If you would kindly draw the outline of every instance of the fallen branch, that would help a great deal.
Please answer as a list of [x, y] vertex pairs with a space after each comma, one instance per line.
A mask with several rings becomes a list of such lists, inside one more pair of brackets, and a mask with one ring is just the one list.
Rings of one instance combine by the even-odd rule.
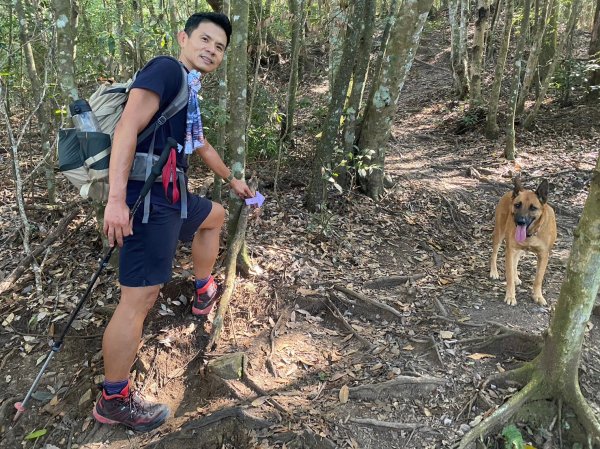
[[267, 401], [275, 408], [281, 412], [286, 415], [290, 415], [290, 411], [285, 408], [274, 399], [270, 395], [270, 394], [263, 389], [258, 385], [244, 372], [241, 380], [245, 385], [256, 393], [260, 396], [268, 397]]
[[[351, 418], [349, 421], [356, 424], [393, 429], [398, 430], [416, 430], [421, 428], [425, 428], [425, 426], [421, 424], [411, 423], [405, 423], [382, 421], [373, 419], [363, 418]], [[429, 428], [426, 429], [430, 430]]]
[[364, 287], [371, 289], [382, 289], [396, 286], [405, 284], [407, 282], [413, 282], [426, 276], [426, 273], [420, 273], [410, 276], [392, 276], [381, 278], [375, 279], [371, 281], [364, 284]]
[[0, 282], [0, 294], [4, 293], [12, 288], [14, 284], [21, 276], [34, 259], [36, 257], [40, 255], [61, 236], [63, 236], [67, 227], [74, 218], [79, 214], [80, 210], [77, 208], [71, 211], [62, 218], [54, 230], [45, 238], [43, 242], [39, 245], [29, 254], [19, 261], [16, 268], [6, 277]]
[[402, 313], [390, 306], [386, 304], [381, 303], [366, 296], [356, 292], [343, 286], [335, 285], [333, 288], [349, 296], [351, 296], [385, 311], [390, 313], [399, 318], [402, 319], [403, 317]]
[[446, 383], [445, 379], [425, 376], [418, 377], [404, 376], [400, 376], [395, 379], [381, 383], [365, 385], [349, 388], [349, 397], [353, 399], [374, 400], [385, 398], [411, 398], [428, 395], [438, 387]]
[[[365, 348], [370, 349], [372, 348], [372, 344], [366, 339], [359, 334], [347, 321], [342, 314], [329, 297], [325, 299], [325, 303], [330, 310], [334, 316], [342, 325], [345, 329], [354, 335], [357, 339]], [[331, 292], [328, 294], [333, 295], [333, 293]]]

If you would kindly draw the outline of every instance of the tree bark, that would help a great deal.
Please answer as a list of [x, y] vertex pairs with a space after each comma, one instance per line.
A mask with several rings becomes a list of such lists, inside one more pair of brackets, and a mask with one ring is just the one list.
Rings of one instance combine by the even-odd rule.
[[488, 139], [496, 139], [499, 134], [499, 127], [497, 123], [497, 115], [502, 81], [508, 53], [511, 36], [514, 11], [514, 0], [506, 0], [506, 6], [503, 37], [500, 50], [496, 64], [493, 84], [490, 90], [490, 97], [488, 103], [488, 111], [486, 121], [486, 125], [485, 134]]
[[[228, 68], [229, 95], [229, 109], [236, 112], [230, 114], [229, 125], [229, 144], [231, 159], [231, 170], [236, 179], [245, 179], [246, 153], [247, 98], [247, 89], [248, 85], [247, 74], [248, 57], [247, 53], [249, 17], [249, 0], [236, 0], [230, 5], [233, 31], [231, 38], [231, 45]], [[236, 224], [233, 219], [244, 204], [234, 192], [230, 191], [229, 201], [230, 219], [228, 223], [228, 235], [231, 242], [235, 232]], [[236, 254], [234, 259], [238, 258]]]
[[370, 162], [376, 166], [364, 181], [367, 195], [376, 200], [380, 198], [383, 192], [385, 149], [391, 130], [391, 125], [401, 91], [412, 64], [419, 42], [422, 30], [434, 0], [406, 0], [402, 5], [392, 27], [384, 61], [379, 78], [373, 80], [373, 100], [368, 104], [358, 144], [361, 154], [368, 155], [374, 155]]
[[528, 36], [529, 24], [529, 19], [531, 7], [531, 0], [524, 0], [520, 34], [514, 58], [514, 69], [509, 94], [508, 108], [506, 130], [505, 155], [507, 160], [515, 160], [515, 119], [516, 107], [520, 90], [521, 74], [521, 70], [523, 63], [523, 53]]
[[79, 97], [75, 79], [74, 60], [76, 55], [75, 34], [76, 36], [78, 12], [75, 1], [65, 0], [52, 0], [55, 24], [57, 32], [57, 58], [60, 71], [58, 81], [61, 87], [62, 92], [66, 94], [70, 101], [77, 100]]
[[342, 59], [343, 47], [345, 39], [345, 31], [347, 28], [348, 21], [347, 12], [347, 5], [342, 6], [340, 0], [332, 0], [330, 5], [329, 42], [329, 68], [328, 75], [330, 92], [333, 92], [334, 84], [339, 66]]

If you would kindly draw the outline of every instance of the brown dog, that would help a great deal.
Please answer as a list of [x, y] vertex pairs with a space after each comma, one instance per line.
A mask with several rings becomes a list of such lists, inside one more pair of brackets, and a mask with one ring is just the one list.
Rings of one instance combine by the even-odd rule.
[[505, 264], [506, 278], [506, 293], [504, 302], [510, 305], [516, 305], [515, 286], [521, 284], [517, 270], [518, 261], [523, 251], [530, 251], [537, 254], [537, 270], [533, 288], [533, 299], [537, 304], [547, 305], [542, 293], [542, 284], [550, 253], [557, 236], [557, 231], [555, 215], [553, 208], [547, 204], [548, 188], [547, 180], [542, 181], [535, 192], [523, 188], [519, 179], [515, 177], [514, 184], [514, 190], [505, 194], [501, 199], [496, 209], [493, 237], [493, 249], [490, 266], [490, 277], [498, 280], [497, 259], [499, 247], [503, 240], [506, 240], [506, 260]]

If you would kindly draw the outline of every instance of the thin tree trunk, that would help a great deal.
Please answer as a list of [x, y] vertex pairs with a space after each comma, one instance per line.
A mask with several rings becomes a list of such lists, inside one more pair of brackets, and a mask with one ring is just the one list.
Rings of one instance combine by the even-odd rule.
[[334, 88], [333, 84], [336, 78], [336, 75], [342, 60], [343, 47], [345, 40], [345, 36], [344, 31], [347, 30], [348, 17], [347, 6], [342, 6], [340, 0], [332, 0], [330, 6], [329, 41], [330, 48], [329, 55], [329, 70], [328, 74], [329, 80], [330, 92], [332, 92]]
[[77, 8], [71, 4], [70, 0], [52, 0], [55, 24], [57, 31], [57, 58], [60, 71], [58, 81], [62, 90], [71, 101], [79, 98], [75, 80], [74, 60], [76, 53], [75, 38], [77, 26]]
[[[52, 121], [49, 105], [45, 98], [41, 98], [41, 107], [37, 110], [36, 116], [40, 127], [40, 134], [42, 141], [42, 149], [44, 157], [44, 169], [46, 180], [49, 204], [55, 204], [55, 198], [56, 180], [53, 167], [54, 159], [49, 138]], [[21, 0], [17, 0], [15, 6], [21, 25], [19, 33], [23, 49], [32, 92], [35, 94], [46, 92], [42, 85], [37, 69], [29, 36], [28, 23]], [[52, 52], [52, 48], [48, 48], [48, 54]]]
[[[596, 64], [600, 64], [600, 0], [596, 0], [596, 4], [589, 49], [588, 54], [592, 60], [596, 61]], [[588, 84], [590, 89], [587, 99], [592, 102], [600, 98], [600, 67], [591, 73], [590, 75]]]
[[543, 40], [548, 20], [548, 15], [553, 7], [554, 0], [541, 0], [544, 2], [535, 27], [535, 34], [525, 70], [525, 72], [516, 111], [517, 115], [523, 114], [525, 102], [531, 88], [538, 66], [540, 56], [542, 49]]
[[482, 93], [482, 80], [485, 44], [485, 36], [488, 28], [489, 20], [490, 5], [489, 0], [478, 0], [478, 3], [476, 16], [475, 31], [473, 39], [473, 43], [471, 65], [470, 90], [470, 103], [471, 107], [477, 107], [483, 103]]
[[536, 99], [539, 95], [539, 81], [544, 79], [548, 70], [548, 68], [555, 55], [558, 41], [558, 27], [561, 1], [555, 0], [552, 7], [549, 11], [549, 19], [548, 19], [542, 43], [542, 50], [539, 59], [537, 74], [538, 83], [536, 83]]
[[[311, 211], [315, 212], [326, 207], [327, 197], [327, 187], [330, 182], [334, 182], [331, 171], [331, 164], [333, 157], [333, 150], [335, 146], [339, 129], [340, 120], [352, 71], [352, 64], [340, 65], [335, 78], [331, 92], [331, 99], [326, 120], [322, 128], [322, 136], [317, 148], [312, 167], [310, 183], [305, 196], [305, 205]], [[354, 4], [351, 19], [346, 30], [341, 61], [352, 61], [352, 55], [358, 43], [360, 24], [363, 18], [365, 0], [356, 0]]]
[[515, 120], [516, 106], [518, 99], [520, 89], [521, 75], [521, 70], [523, 63], [523, 53], [528, 36], [529, 26], [529, 19], [531, 7], [531, 0], [524, 0], [523, 11], [523, 15], [521, 23], [521, 30], [514, 58], [514, 70], [509, 93], [508, 109], [506, 131], [505, 154], [506, 159], [511, 160], [515, 160]]
[[175, 0], [168, 0], [168, 10], [167, 12], [169, 21], [170, 31], [170, 40], [171, 44], [170, 48], [172, 56], [176, 56], [178, 52], [177, 41], [177, 34], [179, 30], [178, 22], [177, 17], [177, 9]]
[[453, 75], [454, 86], [454, 90], [459, 99], [465, 99], [469, 93], [468, 62], [466, 48], [466, 36], [467, 32], [466, 21], [466, 0], [449, 0], [449, 19], [451, 31], [451, 67]]
[[301, 21], [303, 16], [301, 12], [303, 8], [303, 2], [300, 0], [288, 0], [289, 9], [292, 21], [292, 32], [289, 81], [288, 82], [288, 89], [286, 101], [286, 113], [281, 125], [280, 138], [284, 141], [293, 141], [294, 123], [294, 117], [296, 105], [296, 95], [298, 87], [298, 68], [301, 33], [302, 25]]
[[556, 50], [553, 60], [549, 67], [543, 82], [541, 89], [534, 106], [524, 122], [524, 127], [528, 128], [532, 125], [543, 100], [548, 89], [555, 70], [559, 63], [563, 52], [570, 36], [574, 31], [582, 4], [582, 0], [573, 0], [570, 13], [565, 32], [562, 36]]
[[[227, 143], [228, 119], [228, 57], [226, 52], [217, 73], [218, 83], [218, 98], [219, 98], [217, 119], [215, 125], [217, 129], [217, 133], [216, 150], [222, 159], [225, 160], [225, 148]], [[223, 180], [215, 173], [212, 196], [214, 201], [222, 204], [222, 192]], [[228, 16], [230, 15], [230, 4], [229, 0], [223, 0], [222, 5], [223, 9], [222, 12]]]
[[496, 139], [499, 134], [499, 127], [497, 123], [497, 114], [503, 76], [507, 58], [511, 36], [514, 11], [514, 0], [506, 0], [506, 6], [503, 37], [500, 50], [496, 64], [493, 83], [490, 92], [490, 97], [488, 103], [488, 110], [486, 124], [485, 135], [490, 139]]
[[[248, 58], [247, 54], [249, 13], [249, 0], [236, 0], [230, 4], [233, 32], [231, 39], [231, 44], [228, 67], [229, 99], [229, 109], [236, 112], [230, 114], [228, 135], [231, 160], [231, 169], [236, 179], [245, 179], [246, 151], [247, 101], [247, 72]], [[236, 194], [230, 194], [229, 203], [230, 217], [235, 217], [242, 206], [243, 202]], [[231, 227], [237, 224], [228, 222], [228, 236], [232, 238], [236, 230]]]
[[371, 162], [377, 167], [370, 172], [365, 180], [367, 195], [378, 201], [383, 192], [383, 186], [385, 155], [385, 150], [391, 130], [392, 121], [400, 94], [417, 50], [422, 30], [434, 0], [405, 0], [401, 6], [392, 28], [384, 62], [379, 79], [373, 80], [374, 84], [372, 88], [375, 92], [371, 103], [367, 105], [367, 110], [363, 124], [358, 145], [362, 154], [373, 154]]
[[366, 0], [364, 20], [361, 24], [362, 28], [360, 40], [355, 56], [352, 88], [345, 113], [344, 132], [344, 152], [346, 155], [355, 153], [357, 117], [362, 108], [363, 98], [373, 41], [373, 37], [375, 25], [375, 20], [376, 0]]

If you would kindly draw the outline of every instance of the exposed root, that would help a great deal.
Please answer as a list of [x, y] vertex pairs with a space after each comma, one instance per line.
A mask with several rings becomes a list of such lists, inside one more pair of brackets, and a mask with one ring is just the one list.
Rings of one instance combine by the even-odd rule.
[[521, 406], [538, 393], [542, 384], [541, 378], [534, 377], [525, 387], [513, 396], [505, 403], [479, 424], [464, 435], [459, 444], [458, 449], [465, 449], [478, 439], [486, 435], [497, 431], [509, 421], [513, 415], [517, 413]]
[[593, 410], [581, 392], [578, 384], [575, 385], [575, 393], [572, 397], [564, 399], [564, 402], [572, 408], [579, 422], [584, 428], [588, 435], [588, 443], [589, 447], [593, 447], [591, 443], [596, 444], [600, 444], [600, 423]]
[[532, 379], [533, 375], [537, 368], [535, 361], [532, 361], [524, 364], [518, 368], [493, 375], [487, 378], [482, 385], [481, 390], [485, 389], [489, 384], [500, 385], [505, 385], [513, 382], [524, 386]]

